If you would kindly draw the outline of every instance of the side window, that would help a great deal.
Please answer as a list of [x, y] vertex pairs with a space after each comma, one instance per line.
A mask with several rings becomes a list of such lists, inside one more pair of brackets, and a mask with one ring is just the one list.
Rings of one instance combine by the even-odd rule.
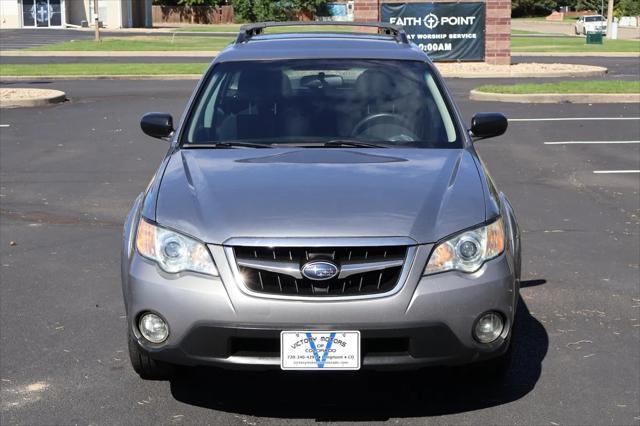
[[217, 73], [212, 77], [212, 81], [202, 96], [203, 101], [199, 102], [197, 109], [194, 113], [194, 124], [190, 126], [188, 136], [189, 140], [206, 142], [210, 140], [213, 114], [216, 106], [215, 103], [219, 99], [218, 94], [223, 83], [227, 78], [227, 73]]
[[[429, 72], [426, 76], [426, 81], [428, 89], [437, 109], [432, 115], [435, 118], [439, 118], [444, 128], [447, 142], [451, 143], [456, 141], [456, 137], [455, 126], [446, 106], [446, 104], [439, 89], [438, 88], [432, 75]], [[437, 120], [434, 124], [438, 124]]]

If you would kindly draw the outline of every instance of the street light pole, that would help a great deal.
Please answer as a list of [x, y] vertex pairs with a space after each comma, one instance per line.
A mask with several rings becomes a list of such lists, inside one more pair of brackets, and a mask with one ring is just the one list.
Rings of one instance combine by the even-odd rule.
[[610, 39], [612, 34], [613, 13], [613, 0], [608, 0], [607, 19], [607, 26], [606, 30], [607, 32], [607, 38]]
[[94, 6], [94, 14], [95, 34], [95, 39], [96, 43], [101, 41], [100, 35], [99, 20], [99, 4], [98, 0], [93, 0]]

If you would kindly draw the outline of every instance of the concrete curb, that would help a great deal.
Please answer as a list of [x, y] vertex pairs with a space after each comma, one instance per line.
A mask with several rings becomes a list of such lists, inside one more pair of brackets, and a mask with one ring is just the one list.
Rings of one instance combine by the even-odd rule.
[[37, 96], [25, 99], [0, 99], [0, 108], [30, 107], [43, 106], [56, 103], [63, 102], [67, 99], [65, 92], [59, 91], [57, 90], [41, 89], [42, 93]]
[[606, 103], [640, 103], [640, 93], [636, 94], [605, 94], [595, 93], [573, 94], [510, 94], [492, 93], [475, 90], [470, 90], [470, 99], [478, 101], [488, 101], [518, 103], [570, 103], [583, 104]]
[[29, 57], [210, 57], [212, 59], [220, 53], [219, 51], [38, 51], [16, 50], [2, 50], [0, 56]]
[[636, 53], [637, 52], [563, 52], [526, 52], [520, 51], [516, 52], [512, 51], [510, 56], [517, 57], [523, 56], [544, 57], [630, 57], [635, 58], [640, 57], [640, 52]]
[[447, 78], [469, 78], [473, 79], [484, 78], [553, 78], [576, 77], [593, 77], [605, 75], [608, 71], [606, 67], [589, 66], [589, 69], [563, 72], [520, 72], [516, 71], [504, 72], [445, 72], [441, 71], [442, 75]]
[[[446, 78], [469, 78], [473, 79], [486, 78], [546, 78], [569, 77], [587, 77], [602, 76], [608, 72], [606, 67], [586, 66], [584, 70], [576, 70], [564, 72], [529, 72], [509, 71], [505, 72], [501, 71], [489, 72], [463, 72], [440, 69], [441, 74]], [[77, 75], [55, 76], [0, 76], [0, 80], [9, 81], [53, 80], [95, 80], [99, 79], [106, 80], [196, 80], [200, 79], [201, 75], [189, 74], [166, 74], [162, 75]]]

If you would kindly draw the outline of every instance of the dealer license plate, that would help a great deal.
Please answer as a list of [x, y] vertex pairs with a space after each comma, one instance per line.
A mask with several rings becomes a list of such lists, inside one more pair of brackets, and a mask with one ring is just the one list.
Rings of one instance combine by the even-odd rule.
[[360, 331], [281, 331], [281, 369], [286, 370], [359, 370], [361, 362], [360, 347]]

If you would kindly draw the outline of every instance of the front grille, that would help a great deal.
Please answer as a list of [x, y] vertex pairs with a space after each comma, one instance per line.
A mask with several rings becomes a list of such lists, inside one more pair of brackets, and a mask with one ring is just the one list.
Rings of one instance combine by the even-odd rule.
[[[351, 296], [384, 293], [393, 289], [399, 280], [407, 254], [407, 246], [366, 247], [309, 248], [299, 247], [254, 247], [238, 246], [233, 248], [239, 272], [246, 287], [255, 292], [270, 294], [310, 296]], [[340, 274], [334, 278], [322, 281], [311, 280], [301, 275], [301, 267], [308, 261], [331, 261], [340, 267]]]

